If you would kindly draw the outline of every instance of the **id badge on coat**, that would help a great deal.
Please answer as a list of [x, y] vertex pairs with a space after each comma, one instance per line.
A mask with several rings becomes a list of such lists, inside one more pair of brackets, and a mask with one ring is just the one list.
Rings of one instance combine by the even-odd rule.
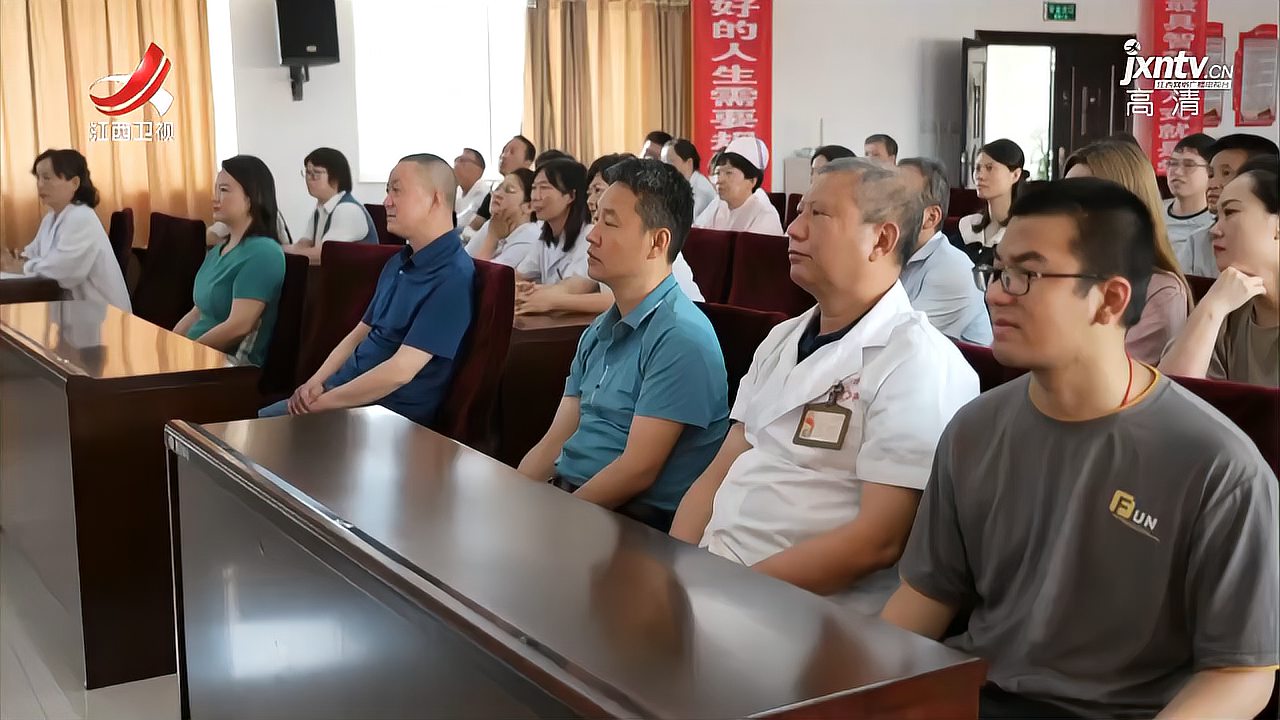
[[844, 381], [837, 381], [828, 392], [825, 402], [811, 402], [803, 406], [800, 420], [793, 438], [793, 444], [809, 447], [837, 450], [842, 448], [848, 432], [852, 416], [852, 411], [838, 404], [838, 400], [857, 396], [847, 392]]
[[795, 444], [810, 447], [838, 450], [842, 448], [848, 431], [852, 414], [850, 410], [832, 402], [805, 404], [793, 441]]

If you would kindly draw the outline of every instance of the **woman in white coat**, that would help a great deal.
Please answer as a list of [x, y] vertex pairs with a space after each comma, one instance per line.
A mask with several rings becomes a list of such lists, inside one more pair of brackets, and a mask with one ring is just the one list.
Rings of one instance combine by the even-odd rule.
[[770, 155], [762, 140], [748, 137], [734, 140], [712, 160], [718, 199], [707, 207], [694, 221], [695, 227], [719, 230], [740, 231], [783, 236], [784, 232], [778, 212], [765, 192], [761, 188]]
[[34, 239], [21, 253], [26, 259], [23, 274], [43, 276], [57, 281], [70, 295], [73, 300], [92, 300], [111, 304], [127, 312], [131, 311], [130, 299], [122, 272], [101, 222], [93, 209], [98, 204], [99, 195], [92, 183], [85, 158], [74, 149], [45, 150], [32, 165], [32, 174], [36, 177], [39, 198], [49, 209], [42, 220]]

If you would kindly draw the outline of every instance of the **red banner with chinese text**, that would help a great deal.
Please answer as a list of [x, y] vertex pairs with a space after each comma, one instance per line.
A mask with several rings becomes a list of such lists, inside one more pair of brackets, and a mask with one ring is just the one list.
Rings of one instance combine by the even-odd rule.
[[[1142, 47], [1141, 55], [1149, 57], [1176, 56], [1182, 51], [1192, 58], [1205, 58], [1208, 32], [1208, 0], [1145, 0], [1139, 40]], [[1172, 156], [1173, 148], [1181, 138], [1204, 130], [1202, 107], [1203, 92], [1199, 90], [1155, 90], [1152, 79], [1139, 80], [1139, 88], [1149, 90], [1153, 113], [1146, 121], [1135, 123], [1135, 134], [1146, 148], [1157, 174], [1164, 175], [1166, 161]]]
[[[692, 0], [693, 88], [693, 140], [705, 164], [709, 164], [713, 154], [738, 136], [754, 136], [764, 141], [770, 152], [772, 165], [771, 113], [772, 93], [772, 0]], [[766, 172], [764, 187], [768, 189], [770, 172]]]

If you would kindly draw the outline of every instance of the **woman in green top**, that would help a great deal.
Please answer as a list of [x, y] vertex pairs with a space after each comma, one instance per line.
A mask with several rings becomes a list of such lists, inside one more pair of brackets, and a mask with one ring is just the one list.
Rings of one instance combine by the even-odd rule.
[[278, 215], [273, 176], [266, 165], [256, 156], [239, 155], [224, 161], [217, 177], [213, 202], [213, 218], [227, 225], [232, 232], [226, 240], [210, 248], [194, 282], [194, 306], [174, 328], [175, 332], [235, 356], [238, 360], [255, 365], [263, 365], [275, 323], [285, 270], [284, 254], [280, 244], [276, 219]]

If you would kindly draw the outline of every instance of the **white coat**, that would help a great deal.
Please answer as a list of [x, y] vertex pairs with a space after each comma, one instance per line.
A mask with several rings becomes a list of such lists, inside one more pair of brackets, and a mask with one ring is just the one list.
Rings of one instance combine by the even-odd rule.
[[57, 213], [50, 211], [44, 216], [33, 241], [22, 252], [28, 259], [23, 268], [24, 274], [42, 276], [56, 280], [70, 295], [72, 300], [88, 300], [111, 304], [126, 312], [132, 312], [127, 286], [105, 230], [93, 208], [73, 202]]
[[694, 227], [728, 231], [741, 231], [772, 235], [785, 235], [777, 209], [772, 203], [767, 193], [758, 188], [738, 209], [731, 209], [724, 200], [717, 198], [694, 220]]
[[[819, 349], [797, 364], [798, 344], [818, 308], [775, 327], [759, 348], [739, 389], [731, 417], [744, 425], [745, 437], [752, 447], [734, 462], [714, 498], [713, 512], [700, 544], [712, 553], [750, 566], [809, 538], [853, 521], [858, 516], [863, 483], [870, 482], [920, 490], [927, 484], [938, 439], [955, 412], [979, 393], [978, 377], [954, 344], [932, 326], [924, 313], [913, 310], [903, 287], [898, 283], [842, 338]], [[838, 380], [848, 391], [837, 403], [852, 412], [843, 446], [837, 450], [797, 445], [794, 440], [807, 403], [823, 403]], [[896, 569], [889, 568], [860, 581], [856, 587], [873, 593], [881, 604], [897, 585]]]

